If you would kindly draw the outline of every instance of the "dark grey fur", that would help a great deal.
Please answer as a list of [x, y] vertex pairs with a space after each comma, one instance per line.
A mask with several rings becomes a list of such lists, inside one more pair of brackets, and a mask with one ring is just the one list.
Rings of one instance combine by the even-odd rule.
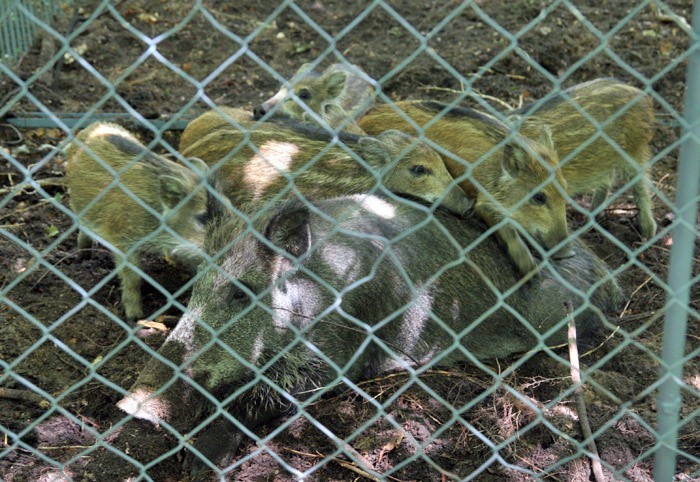
[[[297, 399], [338, 384], [338, 369], [350, 380], [359, 381], [389, 370], [420, 364], [449, 364], [458, 361], [505, 357], [535, 348], [538, 342], [533, 332], [553, 332], [544, 340], [548, 346], [566, 342], [566, 301], [578, 309], [588, 297], [591, 308], [577, 312], [578, 331], [584, 336], [599, 326], [601, 313], [615, 306], [622, 294], [607, 266], [579, 241], [572, 241], [577, 256], [552, 262], [556, 270], [546, 266], [538, 277], [514, 290], [504, 301], [521, 316], [503, 307], [491, 312], [498, 295], [507, 291], [521, 278], [493, 239], [483, 238], [484, 226], [477, 219], [459, 219], [439, 210], [432, 216], [428, 209], [388, 199], [358, 195], [317, 202], [313, 209], [299, 202], [289, 202], [258, 226], [261, 235], [241, 234], [245, 226], [235, 220], [224, 221], [209, 234], [206, 250], [214, 257], [223, 250], [216, 267], [205, 272], [196, 284], [186, 314], [159, 352], [177, 363], [187, 362], [185, 372], [220, 400], [226, 400], [229, 414], [251, 428], [294, 407], [291, 403], [263, 381], [231, 399], [233, 393], [256, 375], [252, 368], [263, 368], [266, 377]], [[233, 424], [221, 417], [198, 436], [195, 447], [217, 465], [229, 463], [243, 437]], [[142, 373], [132, 390], [160, 388], [170, 377], [173, 371], [154, 360]], [[174, 406], [183, 394], [179, 389], [173, 399], [167, 392], [159, 397]], [[222, 342], [251, 364], [246, 367], [221, 346]], [[204, 467], [197, 457], [191, 458], [195, 472]], [[461, 349], [451, 349], [455, 335], [460, 339]], [[220, 342], [211, 344], [214, 331]], [[294, 344], [299, 334], [306, 341]]]

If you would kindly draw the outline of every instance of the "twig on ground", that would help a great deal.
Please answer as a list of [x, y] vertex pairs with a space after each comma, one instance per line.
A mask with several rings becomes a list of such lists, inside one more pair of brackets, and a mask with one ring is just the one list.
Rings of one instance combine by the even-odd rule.
[[475, 90], [471, 90], [475, 93], [474, 94], [482, 98], [496, 103], [500, 105], [506, 109], [507, 111], [511, 111], [515, 109], [516, 108], [506, 102], [496, 97], [484, 94], [479, 92]]
[[12, 130], [16, 135], [17, 136], [15, 140], [6, 140], [2, 142], [4, 142], [9, 145], [13, 145], [20, 144], [23, 142], [24, 138], [22, 134], [18, 128], [13, 125], [9, 123], [2, 123], [1, 122], [0, 127], [8, 128]]
[[324, 455], [319, 453], [315, 454], [304, 452], [286, 447], [284, 447], [284, 450], [295, 454], [307, 457], [318, 458], [322, 458], [326, 457]]
[[[514, 110], [514, 107], [502, 100], [496, 97], [481, 93], [473, 89], [470, 91], [476, 96], [496, 103], [502, 106], [508, 111]], [[421, 89], [427, 92], [432, 91], [446, 92], [450, 93], [459, 94], [463, 94], [465, 90], [459, 90], [441, 87], [433, 86], [427, 86], [425, 87], [421, 87]]]
[[[356, 473], [361, 476], [375, 481], [379, 481], [379, 478], [365, 471], [354, 463], [341, 460], [336, 457], [331, 458], [341, 466]], [[303, 452], [285, 447], [285, 450], [300, 455], [315, 458], [325, 459], [327, 456], [323, 454], [314, 454]], [[344, 449], [352, 452], [357, 458], [365, 463], [367, 460], [348, 445], [346, 443]], [[370, 467], [372, 466], [367, 461], [367, 466]], [[389, 477], [395, 480], [393, 477]]]
[[627, 302], [622, 310], [618, 316], [618, 318], [621, 318], [624, 314], [628, 308], [631, 303], [634, 296], [645, 286], [652, 280], [652, 276], [650, 276], [631, 293]]
[[[54, 177], [34, 180], [38, 185], [43, 188], [48, 187], [66, 187], [66, 181], [65, 177], [62, 176], [58, 177]], [[24, 184], [15, 185], [11, 187], [7, 188], [0, 189], [0, 195], [8, 193], [12, 191], [16, 191], [14, 194], [16, 195], [24, 192], [28, 188], [33, 188], [33, 186], [28, 183], [22, 183]]]
[[380, 479], [361, 469], [360, 467], [353, 463], [346, 462], [341, 460], [334, 456], [333, 460], [341, 466], [356, 473], [361, 476], [371, 480], [379, 482]]
[[50, 403], [45, 399], [39, 395], [29, 390], [17, 389], [4, 388], [0, 387], [0, 398], [5, 398], [22, 400], [37, 404], [40, 408], [45, 409], [50, 408]]
[[358, 460], [366, 467], [372, 471], [376, 471], [374, 465], [358, 452], [349, 444], [345, 444], [342, 449], [347, 453], [351, 454]]
[[93, 445], [68, 445], [66, 446], [37, 446], [37, 450], [43, 451], [60, 450], [76, 450], [74, 449], [82, 450], [87, 449], [93, 447]]
[[692, 28], [686, 18], [672, 12], [663, 12], [658, 4], [651, 2], [651, 8], [655, 15], [657, 19], [661, 22], [670, 22], [675, 23], [681, 27], [684, 31], [689, 32], [693, 29]]
[[584, 438], [589, 440], [588, 444], [588, 450], [592, 453], [591, 461], [592, 471], [596, 482], [605, 482], [606, 480], [600, 461], [600, 457], [592, 433], [587, 413], [584, 397], [581, 377], [577, 342], [575, 321], [573, 315], [573, 304], [568, 300], [565, 304], [568, 321], [568, 330], [569, 352], [571, 367], [571, 376], [574, 387], [574, 395], [581, 428]]
[[21, 212], [25, 212], [30, 210], [44, 205], [48, 203], [52, 202], [52, 199], [42, 199], [37, 202], [33, 204], [28, 205], [21, 208], [15, 209], [4, 216], [0, 216], [0, 221], [1, 221], [13, 215], [15, 215]]
[[600, 349], [618, 332], [619, 328], [620, 327], [616, 327], [605, 339], [596, 346], [590, 349], [582, 355], [581, 356], [581, 357], [585, 357], [589, 356], [593, 353]]

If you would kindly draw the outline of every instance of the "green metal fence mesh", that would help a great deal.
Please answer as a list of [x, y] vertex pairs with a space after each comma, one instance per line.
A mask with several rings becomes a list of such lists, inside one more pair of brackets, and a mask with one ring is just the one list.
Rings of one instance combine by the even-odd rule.
[[49, 0], [32, 0], [22, 1], [4, 0], [0, 5], [0, 61], [10, 65], [18, 60], [22, 55], [28, 51], [42, 30], [40, 22], [50, 23], [55, 14], [60, 11], [60, 2]]
[[[153, 0], [64, 2], [0, 0], [0, 244], [3, 276], [0, 285], [0, 480], [183, 480], [191, 463], [241, 443], [223, 467], [203, 461], [208, 477], [219, 480], [595, 480], [679, 481], [700, 479], [700, 355], [696, 256], [700, 134], [700, 1], [571, 2], [565, 1], [361, 2], [162, 2]], [[475, 166], [486, 165], [492, 152], [508, 152], [517, 133], [540, 132], [522, 119], [538, 109], [565, 104], [595, 126], [594, 136], [567, 136], [572, 153], [559, 161], [564, 165], [600, 138], [613, 147], [605, 153], [637, 166], [633, 150], [644, 145], [633, 134], [645, 120], [633, 114], [642, 92], [653, 100], [655, 114], [649, 187], [658, 232], [648, 240], [641, 237], [633, 185], [644, 180], [643, 168], [619, 179], [600, 208], [592, 207], [592, 187], [584, 196], [565, 194], [570, 240], [577, 251], [572, 261], [553, 261], [548, 253], [527, 218], [514, 228], [541, 260], [541, 275], [515, 284], [506, 250], [495, 242], [496, 229], [516, 225], [500, 219], [484, 227], [472, 212], [464, 222], [478, 230], [476, 239], [459, 237], [439, 209], [381, 186], [393, 181], [376, 170], [366, 141], [338, 135], [293, 138], [269, 113], [260, 123], [220, 109], [224, 106], [252, 111], [284, 84], [294, 92], [293, 101], [313, 101], [287, 81], [304, 62], [320, 73], [329, 65], [359, 66], [378, 103], [391, 105], [398, 116], [386, 129], [398, 128], [402, 120], [419, 129], [417, 137], [447, 158], [456, 159], [427, 129], [454, 129], [466, 147], [481, 140], [448, 124], [462, 115], [474, 124], [488, 114], [513, 129], [481, 152]], [[317, 176], [329, 155], [355, 162], [354, 184], [369, 173], [377, 178], [368, 189], [386, 199], [361, 211], [385, 230], [379, 233], [323, 212], [348, 208], [318, 201], [328, 193], [308, 194], [309, 184], [340, 185], [337, 176]], [[170, 236], [183, 240], [182, 212], [202, 221], [204, 208], [227, 211], [232, 224], [198, 233], [210, 251], [194, 277], [177, 260], [179, 253], [138, 255]], [[228, 118], [233, 136], [210, 141], [198, 155], [226, 147], [210, 164], [208, 178], [178, 141], [179, 130], [211, 108]], [[123, 164], [106, 164], [99, 147], [75, 136], [94, 121], [115, 122], [136, 134], [148, 151], [121, 146], [131, 153]], [[573, 382], [566, 344], [548, 337], [565, 331], [570, 315], [582, 320], [603, 308], [605, 320], [591, 346], [581, 347], [582, 385]], [[617, 110], [609, 107], [618, 99], [600, 96], [590, 105], [571, 101], [569, 87], [601, 77], [616, 77], [639, 89], [639, 96]], [[148, 328], [126, 319], [120, 291], [128, 270], [143, 278], [143, 306]], [[81, 169], [94, 169], [79, 188], [88, 192], [107, 178], [106, 187], [73, 212], [79, 189], [66, 192], [66, 171], [80, 148], [87, 152]], [[486, 271], [448, 306], [432, 304], [453, 272], [475, 266]], [[504, 339], [515, 344], [511, 331], [534, 337], [528, 352], [494, 358], [476, 356]], [[509, 212], [513, 217], [554, 185], [560, 194], [566, 186], [551, 171]], [[405, 98], [442, 102], [425, 123], [406, 115]], [[270, 278], [290, 269], [276, 284], [260, 277], [267, 258], [286, 249], [300, 258], [276, 262]], [[472, 180], [486, 202], [496, 202], [496, 194], [469, 165], [457, 181]], [[325, 219], [339, 225], [333, 235], [307, 253], [304, 243], [323, 229]], [[618, 280], [625, 298], [621, 306], [601, 306], [613, 277]], [[294, 238], [299, 205], [307, 208], [315, 229]], [[319, 350], [317, 334], [338, 322], [333, 352]], [[587, 264], [581, 241], [610, 266], [602, 277]], [[405, 212], [404, 202], [421, 214], [412, 226], [400, 225], [388, 212]], [[78, 221], [99, 207], [110, 218], [102, 230]], [[284, 185], [276, 197], [261, 199], [271, 173]], [[298, 197], [303, 203], [270, 219], [284, 197]], [[431, 229], [440, 238], [417, 249], [410, 245]], [[131, 236], [148, 215], [162, 218], [155, 227]], [[81, 228], [101, 243], [75, 248]], [[411, 148], [392, 147], [394, 166], [405, 162]], [[468, 327], [451, 324], [451, 313], [476, 318]], [[584, 414], [578, 403], [586, 406], [592, 433], [578, 427]], [[241, 158], [250, 161], [246, 170], [226, 170]], [[565, 116], [548, 120], [559, 152], [555, 129]], [[420, 269], [442, 259], [446, 262], [428, 274]], [[496, 270], [480, 259], [496, 252]], [[444, 338], [433, 354], [419, 350]], [[288, 173], [289, 164], [302, 157], [302, 168]], [[279, 366], [296, 366], [295, 374], [279, 373]], [[600, 122], [596, 107], [613, 110]], [[234, 276], [247, 265], [256, 276]], [[258, 252], [246, 248], [256, 241], [267, 243]], [[492, 334], [464, 349], [491, 326]], [[237, 317], [233, 306], [252, 299]], [[128, 402], [140, 388], [150, 396]], [[606, 157], [590, 169], [604, 172]], [[290, 404], [291, 410], [273, 410], [275, 403]], [[379, 246], [376, 259], [362, 250]], [[408, 286], [408, 303], [396, 292]], [[549, 308], [555, 319], [536, 318]], [[253, 191], [234, 192], [245, 181]], [[560, 292], [575, 302], [562, 306]], [[359, 303], [353, 295], [371, 290]]]

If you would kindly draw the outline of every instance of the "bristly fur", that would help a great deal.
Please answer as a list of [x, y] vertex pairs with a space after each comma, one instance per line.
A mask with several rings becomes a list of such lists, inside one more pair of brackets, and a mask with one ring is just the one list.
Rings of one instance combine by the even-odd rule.
[[[269, 123], [283, 127], [290, 130], [299, 135], [315, 141], [324, 141], [328, 143], [336, 139], [346, 144], [352, 145], [357, 143], [361, 136], [343, 131], [332, 133], [327, 130], [317, 126], [306, 123], [300, 121], [284, 115], [280, 115], [270, 119]], [[266, 125], [264, 128], [268, 128]]]
[[[425, 144], [397, 131], [382, 132], [376, 137], [345, 135], [339, 136], [351, 142], [343, 147], [327, 143], [331, 138], [325, 131], [296, 123], [294, 128], [267, 125], [245, 133], [232, 129], [217, 129], [182, 151], [183, 156], [201, 158], [211, 166], [210, 178], [215, 178], [218, 191], [227, 197], [233, 206], [249, 216], [253, 216], [284, 199], [292, 197], [319, 199], [345, 194], [379, 191], [383, 188], [396, 192], [407, 192], [432, 202], [438, 202], [460, 213], [466, 212], [471, 204], [465, 193], [453, 186], [454, 182], [438, 154]], [[307, 137], [312, 132], [317, 138]]]
[[[148, 151], [130, 132], [118, 125], [99, 122], [89, 126], [77, 135], [78, 141], [68, 149], [67, 183], [70, 191], [71, 208], [78, 214], [82, 226], [86, 227], [107, 243], [118, 262], [127, 252], [129, 261], [138, 267], [140, 253], [151, 253], [173, 257], [192, 269], [202, 260], [203, 229], [202, 219], [206, 209], [207, 196], [203, 190], [192, 193], [199, 183], [199, 176], [185, 167]], [[127, 318], [131, 321], [143, 317], [140, 289], [140, 276], [128, 267], [119, 271], [122, 287], [122, 302]], [[78, 237], [78, 248], [85, 248], [90, 242], [84, 231]], [[119, 177], [116, 185], [114, 172]]]
[[[440, 152], [444, 164], [463, 190], [475, 201], [475, 213], [490, 226], [500, 223], [506, 216], [515, 221], [545, 249], [552, 249], [567, 238], [566, 205], [562, 192], [566, 182], [557, 168], [557, 155], [551, 144], [551, 138], [544, 136], [544, 141], [528, 139], [517, 133], [510, 132], [507, 126], [491, 116], [466, 109], [454, 109], [436, 121], [434, 116], [445, 108], [441, 104], [409, 101], [398, 103], [394, 106], [376, 105], [359, 122], [360, 127], [372, 135], [389, 127], [414, 135], [424, 136], [448, 152]], [[529, 249], [513, 226], [504, 226], [496, 232], [511, 258], [524, 276], [536, 267]], [[532, 203], [527, 200], [536, 193], [546, 197], [544, 203]], [[430, 125], [418, 132], [404, 117], [409, 117], [418, 127]], [[397, 106], [403, 113], [395, 112]]]
[[502, 122], [490, 115], [482, 112], [471, 109], [458, 106], [454, 106], [448, 109], [446, 104], [433, 101], [422, 101], [418, 103], [425, 111], [430, 112], [434, 115], [440, 114], [444, 117], [449, 117], [460, 118], [469, 117], [476, 121], [482, 122], [490, 125], [495, 129], [502, 132], [505, 136], [509, 128]]
[[[652, 204], [648, 189], [651, 182], [648, 176], [648, 163], [651, 158], [651, 142], [655, 117], [652, 99], [641, 90], [613, 79], [597, 79], [549, 96], [543, 101], [516, 110], [511, 114], [522, 116], [521, 132], [530, 137], [539, 124], [550, 125], [553, 140], [559, 156], [562, 173], [567, 182], [567, 192], [572, 195], [594, 193], [591, 204], [591, 210], [598, 208], [607, 198], [608, 190], [618, 176], [625, 183], [637, 177], [641, 171], [642, 176], [632, 187], [639, 212], [640, 232], [644, 238], [651, 238], [656, 232], [656, 223], [652, 210]], [[608, 140], [599, 135], [597, 123], [601, 126]]]

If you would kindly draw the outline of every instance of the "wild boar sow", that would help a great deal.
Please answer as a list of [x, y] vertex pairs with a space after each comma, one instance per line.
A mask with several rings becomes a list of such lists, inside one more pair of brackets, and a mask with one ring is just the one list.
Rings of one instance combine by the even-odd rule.
[[[578, 241], [573, 241], [578, 256], [553, 262], [555, 269], [548, 268], [504, 298], [510, 308], [492, 309], [501, 294], [518, 282], [520, 276], [490, 237], [465, 250], [483, 235], [484, 224], [472, 218], [465, 221], [439, 211], [433, 219], [428, 209], [374, 196], [358, 195], [321, 201], [311, 209], [296, 202], [287, 204], [259, 226], [260, 236], [245, 231], [233, 221], [224, 222], [213, 231], [206, 251], [215, 253], [223, 249], [223, 256], [197, 282], [187, 311], [158, 353], [182, 366], [185, 374], [226, 404], [228, 413], [251, 429], [266, 420], [294, 409], [290, 399], [304, 399], [308, 394], [341, 386], [341, 376], [356, 382], [387, 371], [418, 365], [445, 365], [457, 361], [502, 357], [540, 347], [538, 333], [543, 334], [543, 344], [552, 345], [566, 342], [566, 301], [578, 308], [586, 302], [605, 311], [613, 306], [620, 296], [618, 285], [603, 262]], [[155, 359], [146, 366], [129, 394], [117, 405], [136, 417], [154, 422], [177, 419], [182, 412], [212, 413], [205, 403], [193, 405], [194, 389], [156, 391], [170, 382], [174, 371]], [[229, 463], [244, 435], [221, 416], [195, 436], [194, 448], [219, 467]], [[592, 332], [599, 321], [597, 310], [586, 309], [576, 314], [579, 333]], [[195, 472], [204, 467], [198, 455], [191, 458]], [[266, 379], [248, 386], [260, 370]], [[271, 387], [275, 383], [288, 397]]]

